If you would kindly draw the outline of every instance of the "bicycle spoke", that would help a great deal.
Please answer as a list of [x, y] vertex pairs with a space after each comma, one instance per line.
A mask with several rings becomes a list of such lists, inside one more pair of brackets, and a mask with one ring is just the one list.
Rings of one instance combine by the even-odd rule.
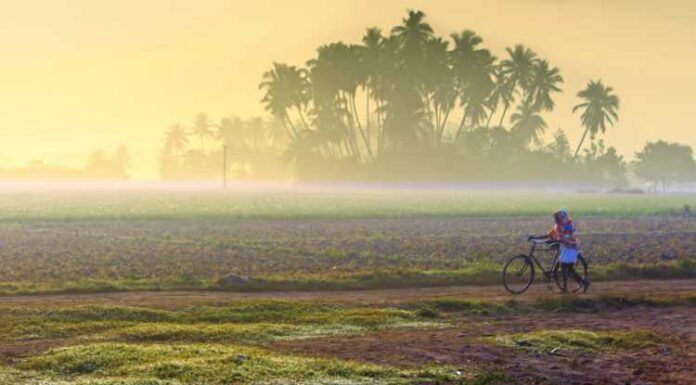
[[503, 276], [505, 289], [514, 294], [518, 294], [524, 292], [532, 283], [534, 276], [534, 268], [530, 260], [525, 255], [522, 255], [511, 258], [504, 267]]

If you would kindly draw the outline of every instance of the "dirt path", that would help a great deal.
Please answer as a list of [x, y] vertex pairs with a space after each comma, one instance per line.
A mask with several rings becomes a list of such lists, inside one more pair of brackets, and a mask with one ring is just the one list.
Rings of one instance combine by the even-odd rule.
[[[52, 306], [57, 305], [92, 304], [104, 304], [138, 306], [152, 306], [166, 308], [191, 305], [212, 304], [219, 304], [231, 301], [250, 299], [263, 299], [351, 302], [383, 304], [438, 297], [457, 297], [461, 299], [482, 299], [494, 301], [503, 301], [511, 299], [526, 301], [558, 297], [558, 293], [548, 289], [544, 284], [536, 284], [526, 293], [516, 296], [508, 294], [501, 285], [491, 286], [460, 286], [354, 291], [272, 292], [259, 292], [251, 293], [194, 291], [186, 292], [131, 292], [84, 294], [12, 296], [0, 297], [0, 307]], [[617, 296], [661, 295], [673, 297], [696, 292], [696, 278], [685, 280], [647, 280], [600, 282], [593, 284], [591, 291], [585, 296], [592, 298], [608, 295]]]
[[[445, 313], [445, 319], [451, 326], [443, 329], [421, 330], [390, 330], [359, 335], [326, 337], [291, 341], [277, 341], [264, 347], [275, 351], [312, 356], [330, 357], [404, 367], [417, 367], [430, 364], [454, 366], [464, 372], [503, 372], [515, 378], [518, 384], [696, 384], [696, 308], [685, 306], [657, 307], [636, 306], [620, 309], [604, 308], [591, 312], [537, 312], [515, 315], [474, 315], [464, 312]], [[511, 299], [530, 301], [560, 297], [557, 293], [549, 290], [542, 284], [521, 296], [508, 295], [501, 286], [468, 286], [361, 291], [238, 293], [220, 292], [140, 292], [0, 297], [0, 309], [12, 307], [44, 307], [94, 304], [140, 306], [171, 308], [193, 305], [215, 305], [244, 299], [271, 299], [338, 302], [383, 305], [439, 297], [456, 297], [462, 299], [504, 301]], [[593, 331], [647, 330], [660, 336], [660, 343], [643, 348], [628, 350], [561, 350], [553, 353], [521, 347], [499, 346], [481, 338], [516, 333], [558, 329], [579, 329]], [[607, 282], [596, 283], [586, 297], [595, 298], [607, 295], [633, 297], [645, 295], [675, 298], [696, 293], [696, 279]], [[11, 363], [22, 357], [72, 342], [62, 339], [28, 341], [0, 341], [0, 362]]]
[[[296, 354], [337, 358], [409, 368], [427, 365], [451, 365], [465, 373], [472, 371], [503, 372], [515, 379], [517, 384], [609, 384], [613, 385], [634, 384], [696, 384], [696, 309], [689, 307], [661, 308], [638, 307], [630, 309], [606, 311], [595, 313], [550, 313], [505, 317], [474, 316], [459, 314], [450, 315], [451, 328], [423, 331], [388, 331], [358, 336], [340, 336], [296, 341], [276, 342], [267, 346], [268, 349]], [[579, 329], [594, 331], [613, 331], [646, 330], [660, 336], [661, 342], [649, 347], [627, 350], [586, 350], [560, 349], [554, 352], [536, 350], [531, 348], [499, 346], [485, 341], [481, 338], [535, 331], [562, 330]]]

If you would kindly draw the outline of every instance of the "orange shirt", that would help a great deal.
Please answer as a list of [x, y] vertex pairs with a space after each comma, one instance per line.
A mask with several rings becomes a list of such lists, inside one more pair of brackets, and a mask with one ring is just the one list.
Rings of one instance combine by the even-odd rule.
[[577, 248], [578, 242], [576, 235], [576, 231], [574, 226], [572, 220], [568, 220], [561, 224], [555, 224], [552, 228], [548, 235], [552, 240], [562, 241], [568, 247]]

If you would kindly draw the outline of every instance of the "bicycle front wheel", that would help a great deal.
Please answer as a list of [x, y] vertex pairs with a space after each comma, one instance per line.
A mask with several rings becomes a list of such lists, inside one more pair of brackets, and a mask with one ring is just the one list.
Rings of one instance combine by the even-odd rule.
[[503, 281], [505, 289], [512, 294], [520, 294], [527, 290], [531, 285], [534, 279], [535, 272], [532, 260], [526, 255], [521, 254], [514, 257], [509, 260], [504, 267], [503, 272]]

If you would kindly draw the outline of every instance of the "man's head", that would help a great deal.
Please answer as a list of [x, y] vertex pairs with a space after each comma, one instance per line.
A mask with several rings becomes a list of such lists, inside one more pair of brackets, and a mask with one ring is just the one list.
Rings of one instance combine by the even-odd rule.
[[563, 209], [559, 209], [553, 213], [553, 216], [556, 223], [561, 224], [565, 222], [569, 219], [569, 216], [567, 210]]

